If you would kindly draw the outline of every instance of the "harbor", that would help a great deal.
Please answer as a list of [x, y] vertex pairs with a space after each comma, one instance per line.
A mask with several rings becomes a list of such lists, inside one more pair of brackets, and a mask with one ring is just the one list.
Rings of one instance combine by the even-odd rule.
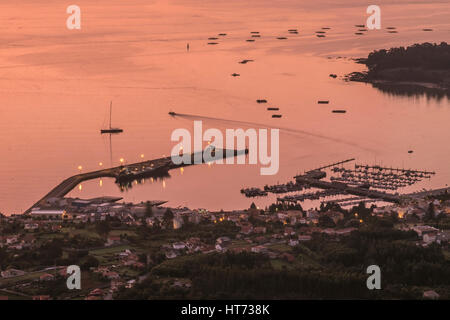
[[[307, 171], [303, 174], [295, 176], [294, 180], [286, 183], [269, 186], [265, 185], [264, 189], [256, 188], [244, 188], [240, 191], [247, 197], [255, 197], [266, 196], [270, 193], [280, 194], [285, 193], [299, 192], [308, 189], [320, 189], [315, 191], [287, 195], [282, 197], [277, 197], [277, 202], [284, 203], [296, 203], [308, 200], [319, 200], [323, 198], [335, 196], [345, 196], [352, 195], [357, 197], [349, 197], [340, 199], [326, 200], [321, 202], [328, 203], [332, 202], [339, 203], [344, 206], [356, 204], [360, 202], [375, 202], [379, 201], [395, 203], [402, 203], [412, 200], [411, 194], [402, 194], [398, 192], [387, 192], [386, 190], [394, 191], [414, 184], [424, 179], [429, 179], [436, 173], [432, 171], [406, 169], [371, 165], [355, 164], [353, 169], [345, 168], [344, 165], [355, 160], [355, 158], [345, 160], [336, 162]], [[330, 172], [329, 181], [324, 180], [328, 175], [326, 170]], [[444, 189], [437, 189], [441, 191]]]
[[[132, 181], [139, 178], [157, 176], [170, 170], [177, 168], [184, 167], [196, 164], [194, 160], [199, 153], [203, 156], [201, 158], [204, 164], [203, 151], [191, 153], [191, 164], [177, 164], [173, 163], [171, 157], [167, 157], [125, 165], [85, 173], [72, 176], [64, 180], [47, 194], [23, 213], [29, 213], [32, 209], [40, 206], [46, 203], [51, 198], [62, 198], [78, 185], [85, 181], [107, 177], [116, 179], [116, 182], [123, 183], [128, 181]], [[222, 149], [222, 155], [224, 159], [230, 155], [234, 156], [234, 157], [248, 153], [248, 149], [242, 150], [232, 150]]]

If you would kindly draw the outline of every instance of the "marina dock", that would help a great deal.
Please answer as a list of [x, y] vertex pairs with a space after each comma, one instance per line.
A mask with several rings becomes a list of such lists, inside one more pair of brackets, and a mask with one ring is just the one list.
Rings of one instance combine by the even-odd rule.
[[[277, 194], [300, 191], [311, 188], [322, 189], [314, 192], [300, 193], [277, 198], [277, 202], [288, 202], [295, 203], [307, 200], [318, 200], [325, 197], [343, 195], [352, 195], [357, 197], [331, 200], [321, 202], [335, 202], [344, 205], [349, 205], [354, 203], [383, 201], [387, 202], [400, 203], [412, 199], [417, 194], [402, 194], [385, 192], [384, 190], [394, 190], [410, 186], [424, 179], [428, 179], [436, 173], [432, 171], [426, 171], [383, 167], [375, 165], [367, 165], [355, 164], [353, 169], [346, 169], [343, 165], [356, 159], [352, 158], [320, 167], [307, 171], [303, 174], [294, 177], [295, 182], [289, 182], [285, 184], [280, 184], [272, 186], [265, 186], [263, 190], [256, 188], [251, 188], [243, 189], [240, 191], [248, 197], [261, 196], [266, 196], [269, 192]], [[328, 177], [325, 169], [329, 169], [332, 175], [327, 182], [324, 178]]]

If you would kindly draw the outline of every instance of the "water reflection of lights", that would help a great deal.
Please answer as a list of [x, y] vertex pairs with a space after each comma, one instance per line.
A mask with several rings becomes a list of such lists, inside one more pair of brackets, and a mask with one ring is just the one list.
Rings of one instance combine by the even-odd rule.
[[103, 183], [102, 179], [100, 179], [99, 184], [100, 187], [102, 187]]
[[164, 179], [162, 184], [163, 188], [166, 188], [166, 183]]
[[78, 187], [80, 191], [82, 190], [82, 186], [83, 185], [79, 184], [79, 187]]
[[181, 167], [180, 170], [181, 175], [183, 175], [184, 169], [185, 168]]

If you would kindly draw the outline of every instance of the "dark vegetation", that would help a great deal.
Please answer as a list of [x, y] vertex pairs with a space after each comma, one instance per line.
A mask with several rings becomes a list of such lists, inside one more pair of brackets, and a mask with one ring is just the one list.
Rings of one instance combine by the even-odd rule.
[[[348, 76], [349, 80], [355, 81], [372, 82], [380, 81], [395, 82], [415, 82], [435, 84], [438, 88], [450, 90], [450, 46], [445, 42], [438, 44], [426, 43], [416, 44], [406, 47], [400, 47], [388, 49], [377, 50], [370, 53], [367, 58], [359, 59], [358, 62], [367, 65], [368, 71], [363, 73], [355, 72]], [[390, 92], [393, 93], [404, 91], [410, 93], [412, 87], [406, 88], [399, 88]], [[390, 91], [385, 87], [385, 91]]]
[[[371, 208], [360, 206], [345, 214], [349, 219], [356, 211], [365, 221], [364, 225], [339, 242], [324, 234], [314, 233], [311, 241], [305, 242], [293, 247], [291, 253], [295, 260], [286, 266], [276, 267], [276, 260], [269, 259], [266, 255], [246, 252], [221, 254], [217, 253], [188, 255], [168, 260], [161, 258], [150, 270], [150, 276], [132, 289], [122, 289], [114, 297], [118, 299], [314, 299], [421, 299], [424, 290], [437, 289], [443, 298], [450, 297], [450, 260], [445, 257], [443, 248], [435, 244], [425, 247], [415, 245], [418, 238], [414, 231], [403, 231], [393, 228], [398, 219], [394, 217], [379, 218], [370, 215]], [[366, 268], [373, 264], [380, 266], [382, 273], [382, 290], [368, 290], [366, 286]], [[191, 287], [173, 286], [176, 279], [183, 279], [191, 282]]]

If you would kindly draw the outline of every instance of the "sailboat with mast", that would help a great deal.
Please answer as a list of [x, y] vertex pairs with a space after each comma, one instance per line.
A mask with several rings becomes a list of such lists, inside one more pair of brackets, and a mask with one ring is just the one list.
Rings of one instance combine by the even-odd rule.
[[111, 124], [112, 122], [112, 102], [111, 100], [110, 107], [110, 114], [109, 129], [101, 129], [101, 134], [110, 133], [119, 133], [123, 132], [123, 129], [119, 128], [113, 128]]

